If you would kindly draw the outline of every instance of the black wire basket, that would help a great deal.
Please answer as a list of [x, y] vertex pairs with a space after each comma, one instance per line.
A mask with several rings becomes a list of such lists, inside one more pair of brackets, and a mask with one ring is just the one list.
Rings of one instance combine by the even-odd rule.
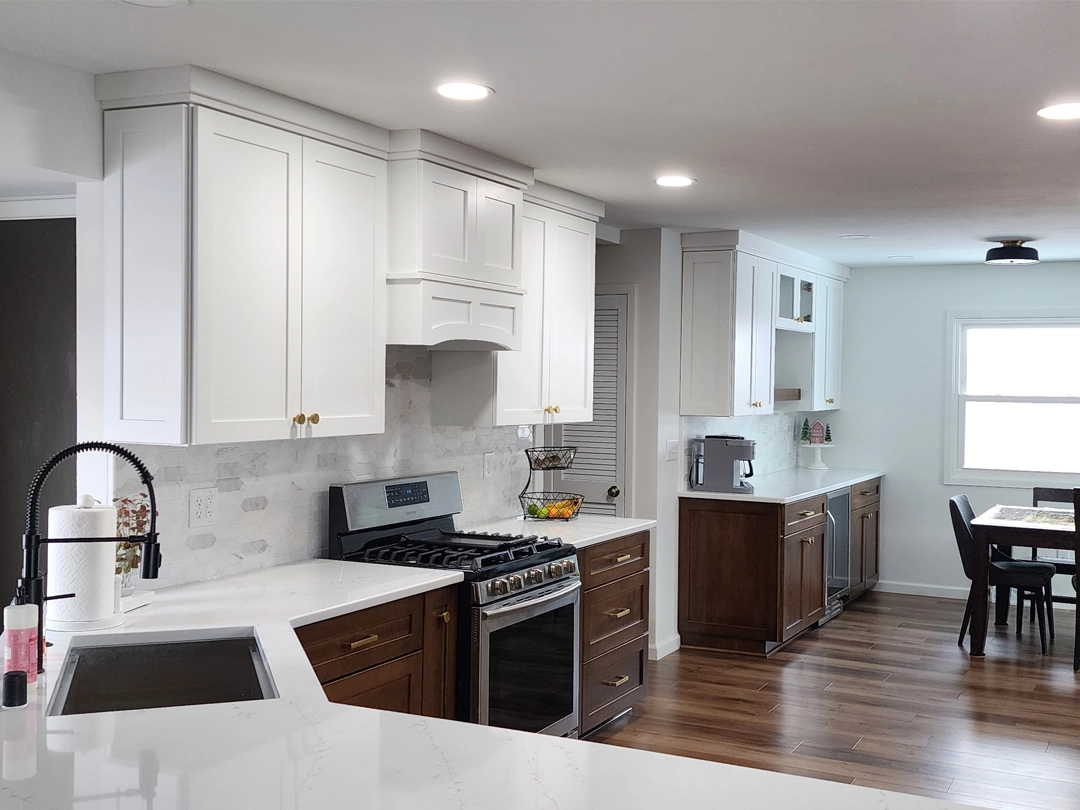
[[531, 470], [564, 470], [571, 467], [578, 449], [576, 446], [559, 446], [555, 447], [538, 447], [525, 449]]
[[519, 497], [524, 517], [533, 520], [553, 520], [557, 519], [568, 520], [576, 517], [584, 499], [582, 495], [574, 493], [558, 492], [523, 492]]

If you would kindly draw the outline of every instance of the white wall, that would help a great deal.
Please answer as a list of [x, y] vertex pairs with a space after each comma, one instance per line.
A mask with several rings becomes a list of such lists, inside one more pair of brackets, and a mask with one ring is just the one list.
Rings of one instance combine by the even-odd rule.
[[[944, 394], [947, 377], [945, 311], [952, 309], [1020, 309], [1059, 308], [1080, 301], [1080, 263], [1046, 263], [1029, 268], [1002, 268], [980, 265], [855, 269], [845, 291], [843, 409], [831, 419], [837, 446], [828, 462], [836, 466], [881, 468], [886, 472], [881, 513], [881, 589], [965, 598], [968, 590], [952, 534], [947, 499], [966, 491], [977, 512], [998, 503], [1030, 504], [1031, 490], [943, 485]], [[1054, 585], [1064, 593], [1068, 583]]]
[[84, 179], [102, 179], [102, 114], [94, 93], [94, 77], [90, 74], [0, 50], [0, 184], [3, 180], [5, 166], [19, 167], [18, 176], [25, 179], [22, 167], [32, 167]]
[[633, 446], [629, 515], [658, 520], [651, 555], [650, 591], [653, 609], [650, 619], [650, 657], [659, 658], [679, 648], [677, 624], [678, 509], [676, 493], [680, 482], [681, 462], [666, 460], [666, 442], [679, 439], [679, 362], [681, 295], [681, 242], [679, 234], [665, 229], [622, 231], [621, 244], [598, 246], [596, 275], [597, 285], [635, 285], [636, 291], [633, 386], [631, 414], [633, 430], [628, 437]]

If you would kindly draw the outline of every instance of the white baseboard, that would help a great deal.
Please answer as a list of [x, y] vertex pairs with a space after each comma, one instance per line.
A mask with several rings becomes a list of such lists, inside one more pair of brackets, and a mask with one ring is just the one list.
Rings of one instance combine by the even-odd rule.
[[893, 593], [955, 599], [967, 599], [969, 592], [969, 587], [959, 586], [944, 586], [919, 583], [900, 582], [880, 580], [876, 587], [878, 591]]
[[649, 644], [649, 656], [650, 660], [659, 660], [669, 655], [679, 649], [681, 645], [681, 638], [677, 633], [656, 644]]

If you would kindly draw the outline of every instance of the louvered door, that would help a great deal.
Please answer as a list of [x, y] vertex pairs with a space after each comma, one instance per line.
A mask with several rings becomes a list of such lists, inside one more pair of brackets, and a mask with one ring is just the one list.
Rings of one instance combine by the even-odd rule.
[[578, 446], [578, 452], [572, 469], [554, 475], [554, 489], [584, 494], [583, 513], [623, 516], [627, 498], [627, 478], [625, 474], [626, 384], [626, 363], [628, 298], [625, 294], [596, 296], [593, 377], [593, 422], [559, 425], [554, 427], [556, 444]]

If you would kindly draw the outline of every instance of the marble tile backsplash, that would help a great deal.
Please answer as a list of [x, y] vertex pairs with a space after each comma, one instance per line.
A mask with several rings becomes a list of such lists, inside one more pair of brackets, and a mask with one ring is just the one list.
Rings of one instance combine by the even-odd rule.
[[689, 463], [689, 439], [708, 435], [723, 434], [740, 435], [756, 441], [754, 465], [755, 475], [780, 471], [796, 467], [798, 463], [798, 436], [796, 431], [807, 414], [791, 412], [779, 412], [770, 415], [721, 418], [690, 416], [682, 418], [682, 440], [684, 464], [684, 484], [688, 479]]
[[[326, 546], [327, 492], [329, 484], [444, 470], [458, 470], [465, 510], [457, 519], [461, 526], [519, 515], [517, 496], [529, 475], [524, 450], [533, 440], [517, 438], [517, 427], [491, 428], [436, 427], [431, 425], [431, 352], [417, 347], [389, 346], [387, 350], [386, 432], [378, 435], [189, 447], [135, 446], [131, 448], [148, 466], [155, 478], [163, 561], [158, 581], [142, 585], [155, 588], [224, 576], [321, 555]], [[215, 525], [193, 529], [188, 527], [189, 490], [214, 485], [217, 489]], [[139, 493], [140, 484], [129, 466], [121, 460], [115, 467], [117, 497]], [[483, 454], [495, 452], [495, 472], [488, 480], [483, 479]]]

